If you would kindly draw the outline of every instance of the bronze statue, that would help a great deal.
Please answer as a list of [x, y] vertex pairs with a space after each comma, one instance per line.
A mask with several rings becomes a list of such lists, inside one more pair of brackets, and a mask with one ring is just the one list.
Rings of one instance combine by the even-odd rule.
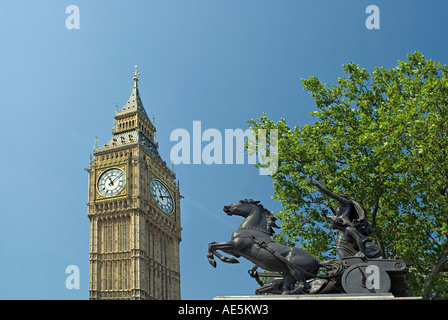
[[363, 209], [356, 201], [345, 194], [337, 195], [324, 187], [311, 178], [309, 178], [309, 182], [318, 188], [321, 193], [330, 197], [339, 202], [340, 206], [336, 211], [330, 208], [336, 216], [326, 216], [323, 212], [323, 216], [331, 221], [332, 227], [338, 231], [336, 241], [336, 245], [335, 250], [340, 258], [354, 256], [358, 255], [362, 257], [373, 258], [382, 258], [381, 250], [377, 246], [372, 243], [371, 239], [367, 237], [373, 230], [367, 220]]
[[274, 232], [273, 228], [279, 228], [275, 223], [276, 219], [269, 210], [265, 209], [259, 202], [251, 199], [245, 199], [233, 204], [224, 206], [224, 210], [229, 216], [234, 215], [238, 215], [245, 218], [238, 229], [232, 235], [231, 240], [219, 243], [213, 242], [209, 244], [208, 252], [207, 256], [210, 264], [216, 268], [216, 263], [214, 256], [218, 257], [222, 261], [228, 263], [239, 263], [234, 257], [225, 257], [216, 251], [219, 250], [237, 257], [243, 257], [251, 261], [261, 268], [268, 271], [281, 273], [283, 279], [282, 294], [298, 294], [310, 290], [311, 286], [306, 280], [311, 278], [315, 278], [318, 271], [322, 265], [310, 254], [301, 248], [295, 247], [290, 247], [279, 244], [272, 240], [271, 236]]
[[[400, 260], [383, 259], [380, 250], [367, 236], [372, 230], [366, 219], [364, 212], [359, 204], [348, 196], [334, 194], [310, 178], [311, 183], [317, 187], [323, 193], [339, 201], [340, 206], [337, 210], [333, 210], [334, 216], [324, 216], [332, 222], [332, 227], [337, 230], [336, 249], [339, 259], [332, 259], [322, 262], [317, 261], [311, 254], [300, 248], [284, 246], [275, 242], [271, 237], [274, 232], [273, 228], [277, 228], [273, 214], [257, 201], [250, 199], [245, 199], [233, 204], [224, 206], [223, 210], [228, 216], [237, 215], [243, 217], [243, 221], [237, 230], [232, 233], [231, 240], [219, 243], [215, 242], [209, 242], [207, 257], [210, 264], [216, 268], [215, 256], [225, 263], [239, 263], [236, 258], [243, 257], [256, 264], [248, 273], [259, 283], [260, 287], [256, 290], [256, 294], [272, 293], [270, 294], [361, 293], [369, 294], [391, 292], [397, 296], [407, 296], [407, 286], [403, 276], [408, 274], [405, 262]], [[264, 269], [267, 273], [257, 274], [257, 267]], [[217, 251], [222, 251], [235, 257], [224, 256]], [[319, 273], [320, 268], [326, 269], [327, 272]], [[259, 278], [271, 278], [266, 282]], [[373, 277], [371, 271], [377, 272]]]

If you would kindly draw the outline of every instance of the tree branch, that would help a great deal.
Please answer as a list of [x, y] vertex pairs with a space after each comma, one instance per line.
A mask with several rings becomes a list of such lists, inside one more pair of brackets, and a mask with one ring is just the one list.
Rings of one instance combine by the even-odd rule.
[[[376, 225], [376, 217], [378, 212], [379, 206], [379, 195], [375, 200], [374, 208], [373, 208], [371, 221], [371, 225], [372, 229], [374, 229]], [[374, 232], [375, 239], [380, 250], [381, 250], [382, 254], [383, 257], [386, 258], [385, 248], [383, 243], [381, 239], [381, 236], [379, 232]]]
[[438, 257], [436, 262], [431, 271], [427, 276], [424, 283], [422, 288], [423, 290], [425, 299], [430, 299], [431, 297], [431, 291], [430, 289], [431, 281], [435, 275], [439, 274], [443, 269], [448, 260], [448, 242], [445, 242], [442, 247], [441, 251]]

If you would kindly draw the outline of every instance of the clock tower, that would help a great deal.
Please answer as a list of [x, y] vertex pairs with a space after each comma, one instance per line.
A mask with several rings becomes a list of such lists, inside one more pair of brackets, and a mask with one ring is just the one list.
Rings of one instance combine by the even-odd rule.
[[175, 174], [160, 156], [155, 136], [156, 128], [149, 118], [143, 106], [138, 87], [139, 76], [136, 65], [133, 78], [134, 82], [130, 98], [121, 110], [116, 112], [112, 139], [100, 147], [94, 147], [94, 158], [90, 158], [88, 185], [88, 216], [90, 220], [90, 261], [89, 294], [90, 299], [180, 299], [180, 287], [179, 244], [181, 240], [180, 205], [181, 196]]

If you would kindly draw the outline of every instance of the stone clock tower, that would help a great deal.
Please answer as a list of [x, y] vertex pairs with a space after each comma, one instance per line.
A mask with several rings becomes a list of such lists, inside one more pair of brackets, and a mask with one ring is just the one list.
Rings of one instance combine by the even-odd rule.
[[160, 156], [155, 136], [156, 128], [150, 120], [143, 106], [138, 89], [138, 72], [135, 66], [133, 88], [129, 99], [122, 109], [116, 113], [112, 139], [103, 146], [94, 148], [94, 160], [90, 159], [88, 187], [88, 216], [90, 220], [90, 272], [89, 295], [90, 299], [180, 299], [179, 244], [181, 240], [180, 199], [179, 186], [175, 180], [175, 174]]

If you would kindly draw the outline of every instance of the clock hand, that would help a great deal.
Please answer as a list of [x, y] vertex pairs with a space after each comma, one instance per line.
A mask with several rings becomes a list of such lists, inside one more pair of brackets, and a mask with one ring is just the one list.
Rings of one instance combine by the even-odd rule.
[[[109, 186], [113, 186], [114, 184], [110, 176], [109, 179], [110, 181]], [[115, 180], [114, 179], [114, 181], [115, 181]]]
[[159, 197], [162, 198], [169, 198], [169, 195], [166, 195], [166, 193], [160, 190], [159, 189], [160, 193]]
[[115, 181], [123, 176], [123, 172], [122, 174], [116, 177], [113, 181], [115, 182]]

